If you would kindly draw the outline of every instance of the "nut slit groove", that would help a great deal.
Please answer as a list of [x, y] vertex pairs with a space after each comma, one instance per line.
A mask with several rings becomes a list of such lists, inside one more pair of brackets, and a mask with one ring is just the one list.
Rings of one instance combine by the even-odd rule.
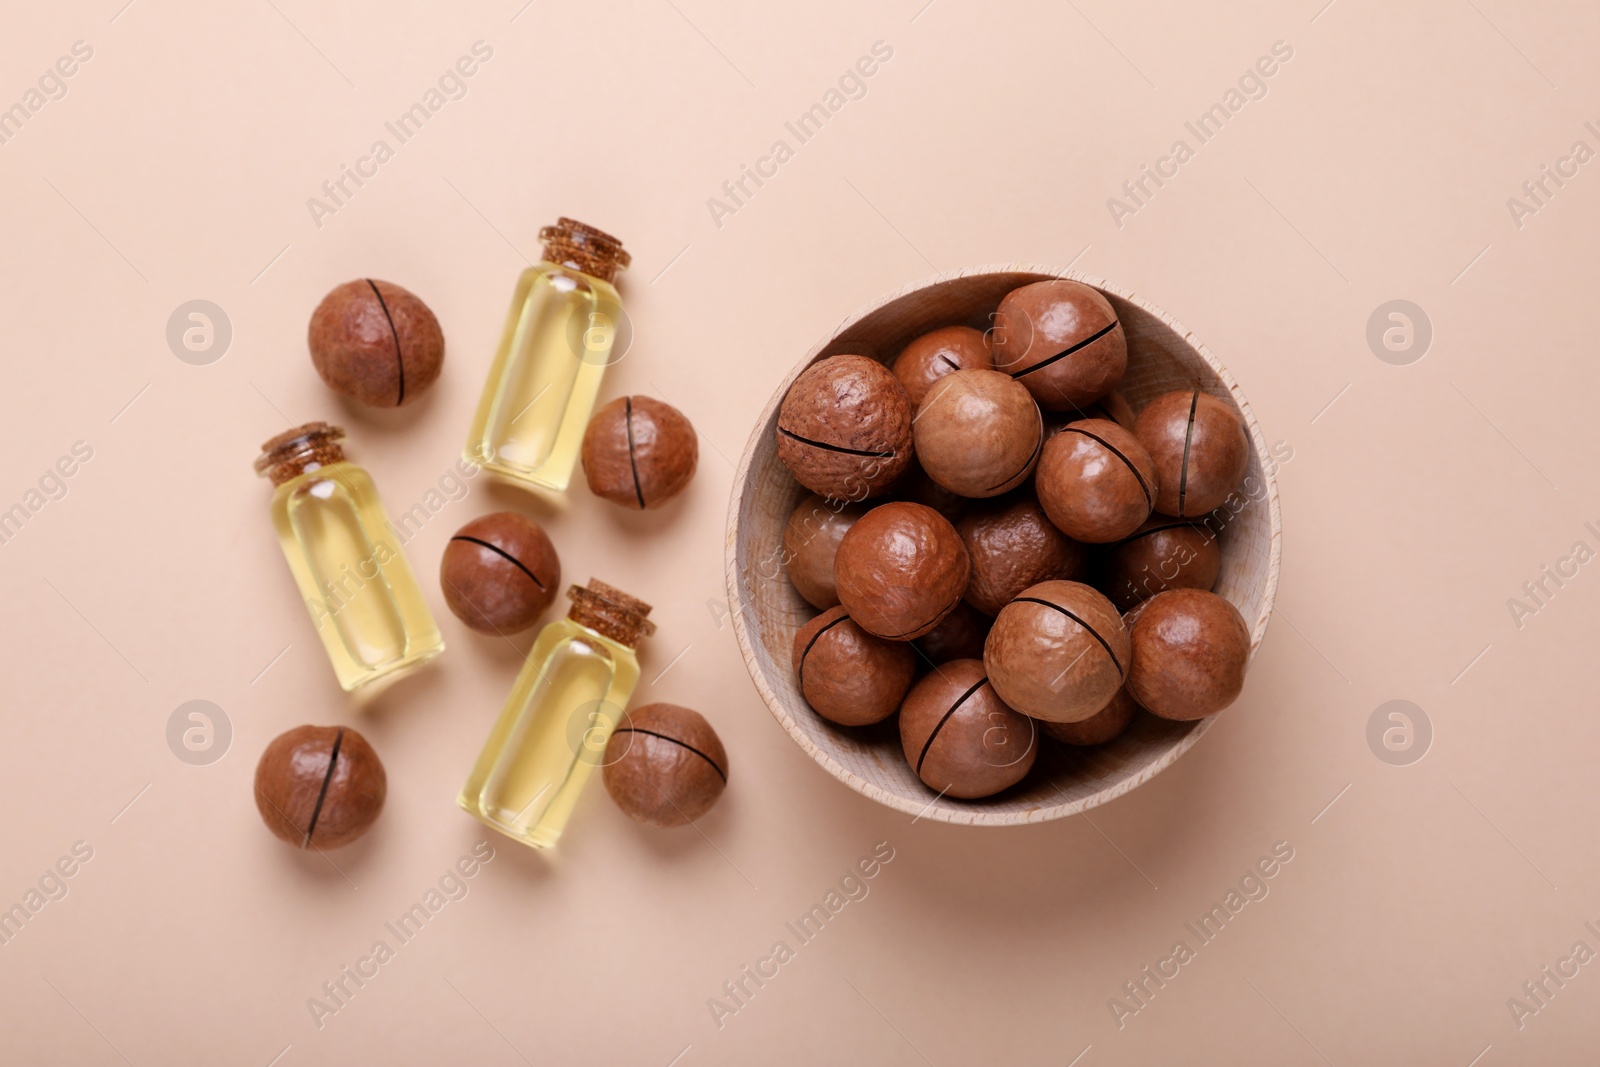
[[316, 803], [313, 809], [302, 848], [309, 847], [317, 824], [336, 765], [344, 733], [344, 727], [339, 727], [330, 754], [328, 767], [323, 780]]
[[1153, 507], [1153, 496], [1149, 485], [1129, 458], [1121, 451], [1101, 437], [1088, 431], [1070, 426], [1063, 427], [1062, 432], [1071, 432], [1087, 437], [1097, 442], [1112, 453], [1123, 462], [1134, 475], [1140, 486], [1149, 507]]
[[1097, 640], [1119, 671], [1119, 675], [1125, 679], [1126, 673], [1109, 644], [1095, 629], [1086, 623], [1074, 613], [1063, 607], [1047, 600], [1031, 597], [1017, 597], [1013, 602], [1033, 603], [1048, 607], [1068, 617]]
[[803, 697], [804, 691], [803, 672], [807, 656], [821, 636], [837, 625], [850, 619], [847, 613], [843, 615], [822, 627], [814, 634], [801, 653], [796, 671], [796, 680]]
[[1184, 448], [1180, 472], [1178, 506], [1178, 517], [1184, 517], [1188, 467], [1194, 422], [1198, 402], [1199, 390], [1197, 386], [1192, 395], [1186, 430]]
[[645, 511], [646, 507], [638, 471], [634, 435], [632, 424], [632, 410], [631, 397], [625, 397], [625, 423], [630, 465], [637, 501], [641, 510]]
[[794, 433], [780, 425], [777, 432], [800, 443], [824, 450], [850, 455], [872, 458], [893, 458], [898, 454], [894, 451], [877, 451], [858, 449], [816, 441]]
[[546, 589], [545, 585], [521, 562], [498, 546], [484, 540], [468, 535], [455, 535], [451, 540], [471, 543], [492, 551], [506, 559], [520, 570], [542, 590]]
[[659, 738], [678, 745], [690, 751], [704, 759], [716, 772], [723, 781], [727, 782], [727, 775], [719, 765], [705, 753], [699, 749], [678, 739], [659, 732], [634, 726], [627, 726], [616, 729], [613, 733], [640, 733]]
[[378, 301], [388, 323], [395, 344], [398, 384], [397, 407], [404, 402], [405, 390], [404, 365], [399, 337], [391, 315], [381, 293], [374, 282], [370, 279], [366, 279]]
[[1120, 319], [1114, 319], [1111, 323], [1090, 336], [1024, 370], [1011, 374], [1011, 377], [1015, 380], [1044, 368], [1069, 356], [1104, 337], [1120, 325]]
[[914, 771], [920, 776], [922, 766], [930, 749], [932, 744], [945, 724], [958, 708], [979, 689], [989, 681], [986, 675], [969, 688], [948, 708], [930, 733], [922, 748]]

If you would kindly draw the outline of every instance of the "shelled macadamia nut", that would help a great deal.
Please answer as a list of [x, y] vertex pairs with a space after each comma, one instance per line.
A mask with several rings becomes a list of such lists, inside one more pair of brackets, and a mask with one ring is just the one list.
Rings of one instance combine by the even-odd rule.
[[906, 391], [913, 409], [920, 405], [933, 382], [954, 371], [969, 369], [993, 369], [993, 360], [983, 333], [967, 326], [949, 326], [926, 333], [911, 341], [892, 362], [891, 369]]
[[1187, 588], [1211, 590], [1220, 572], [1220, 547], [1213, 533], [1200, 523], [1154, 515], [1125, 540], [1111, 547], [1104, 556], [1101, 586], [1119, 610], [1127, 611], [1142, 601], [1168, 589]]
[[560, 563], [555, 548], [542, 527], [532, 519], [514, 512], [498, 512], [476, 518], [459, 529], [445, 548], [440, 567], [441, 586], [447, 605], [467, 626], [482, 633], [504, 635], [527, 629], [547, 610], [561, 587]]
[[1113, 308], [1103, 295], [1090, 286], [1064, 279], [1052, 279], [1025, 285], [1005, 295], [997, 310], [990, 342], [995, 368], [1023, 383], [1045, 410], [1077, 410], [1099, 399], [1119, 384], [1126, 370], [1127, 350], [1123, 328]]
[[872, 509], [844, 534], [835, 557], [835, 584], [840, 601], [858, 625], [876, 636], [892, 640], [910, 640], [929, 632], [956, 607], [967, 587], [970, 571], [968, 553], [954, 527], [941, 514], [923, 505], [906, 502], [889, 502]]
[[1034, 483], [1040, 503], [1050, 520], [1068, 536], [1087, 543], [1108, 543], [1129, 536], [1149, 515], [1156, 496], [1156, 470], [1147, 452], [1134, 436], [1112, 421], [1090, 419], [1069, 424], [1046, 443]]
[[1139, 414], [1134, 432], [1154, 463], [1157, 485], [1155, 511], [1176, 517], [1202, 517], [1223, 504], [1238, 487], [1249, 465], [1250, 445], [1241, 419], [1227, 403], [1197, 388], [1166, 393], [1152, 400]]
[[947, 662], [915, 684], [902, 705], [899, 724], [903, 750], [916, 775], [931, 789], [962, 800], [991, 796], [1022, 780], [1032, 766], [1037, 754], [1038, 727], [1032, 720], [1006, 706], [987, 681], [983, 663], [972, 658]]
[[1128, 632], [1112, 604], [1101, 594], [1087, 585], [1069, 581], [1047, 581], [1029, 588], [1000, 610], [986, 642], [984, 661], [991, 684], [1007, 705], [1034, 718], [1055, 722], [1076, 722], [1092, 716], [1109, 702], [1125, 680], [1130, 651]]
[[612, 734], [605, 749], [602, 776], [608, 792], [620, 809], [634, 819], [660, 828], [687, 824], [708, 811], [723, 793], [728, 777], [728, 757], [718, 735], [704, 717], [692, 709], [665, 703], [654, 703], [627, 712]]
[[867, 505], [827, 500], [814, 494], [804, 499], [791, 515], [783, 535], [782, 550], [785, 571], [791, 583], [804, 599], [821, 611], [839, 604], [834, 578], [834, 563], [839, 543], [848, 529], [869, 509]]
[[339, 285], [329, 292], [314, 311], [308, 329], [308, 344], [314, 368], [328, 387], [354, 401], [377, 407], [395, 407], [414, 401], [439, 377], [444, 356], [444, 338], [436, 317], [422, 300], [404, 288], [388, 282], [363, 278]]
[[1047, 517], [1037, 501], [1029, 496], [1015, 496], [974, 506], [956, 526], [971, 560], [973, 569], [965, 595], [966, 601], [985, 615], [993, 616], [1024, 589], [1046, 580], [1079, 578], [1087, 565], [1087, 549], [1063, 533]]
[[820, 360], [799, 375], [780, 404], [776, 433], [777, 455], [801, 485], [831, 500], [859, 500], [882, 494], [900, 475], [912, 460], [912, 409], [904, 389], [887, 367], [865, 356], [842, 354]]
[[1118, 736], [1127, 728], [1137, 707], [1125, 684], [1102, 709], [1086, 719], [1071, 723], [1040, 722], [1041, 729], [1046, 736], [1070, 745], [1089, 746], [1106, 743]]
[[913, 424], [915, 448], [920, 465], [935, 482], [966, 498], [994, 497], [1017, 486], [1031, 473], [1043, 442], [1043, 421], [1037, 405], [1027, 389], [998, 371], [975, 369], [950, 372], [931, 385], [919, 407]]
[[372, 747], [357, 731], [344, 727], [303, 725], [279, 735], [265, 749], [255, 770], [254, 789], [258, 811], [269, 829], [281, 839], [299, 848], [329, 849], [345, 845], [364, 835], [380, 814], [386, 798], [387, 782], [384, 767]]
[[1163, 718], [1186, 721], [1209, 716], [1233, 703], [1242, 689], [1251, 643], [1250, 631], [1232, 603], [1214, 593], [1193, 589], [1177, 589], [1158, 594], [1131, 612], [1131, 665], [1128, 672], [1128, 689], [1140, 706]]
[[928, 633], [912, 642], [922, 656], [921, 667], [936, 666], [955, 659], [981, 659], [985, 642], [993, 620], [964, 600]]
[[801, 693], [814, 710], [825, 719], [843, 726], [861, 726], [878, 722], [895, 712], [911, 683], [915, 672], [915, 654], [908, 643], [886, 641], [870, 635], [853, 621], [843, 607], [834, 607], [812, 619], [795, 634], [792, 661]]
[[647, 396], [629, 396], [615, 399], [600, 408], [592, 418], [582, 439], [581, 462], [592, 493], [623, 507], [638, 510], [658, 508], [683, 491], [697, 469], [698, 451], [697, 434], [688, 419], [672, 405]]

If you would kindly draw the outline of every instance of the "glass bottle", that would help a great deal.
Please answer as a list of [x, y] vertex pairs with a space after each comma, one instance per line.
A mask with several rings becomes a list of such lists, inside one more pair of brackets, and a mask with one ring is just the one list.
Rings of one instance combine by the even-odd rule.
[[632, 260], [618, 239], [572, 219], [560, 218], [555, 226], [542, 228], [543, 260], [520, 275], [502, 334], [463, 452], [464, 458], [513, 483], [558, 491], [567, 489], [606, 366], [621, 354], [615, 351], [619, 332], [627, 333], [627, 322], [612, 278]]
[[554, 846], [624, 710], [640, 675], [634, 647], [656, 627], [647, 618], [651, 606], [593, 578], [586, 587], [572, 586], [567, 593], [573, 602], [567, 618], [548, 624], [535, 640], [504, 707], [457, 801], [463, 808], [502, 833], [539, 849]]
[[346, 460], [341, 443], [344, 429], [313, 421], [268, 440], [253, 467], [275, 485], [270, 514], [283, 552], [343, 690], [351, 691], [425, 663], [443, 651], [443, 641], [398, 543], [398, 539], [367, 472]]

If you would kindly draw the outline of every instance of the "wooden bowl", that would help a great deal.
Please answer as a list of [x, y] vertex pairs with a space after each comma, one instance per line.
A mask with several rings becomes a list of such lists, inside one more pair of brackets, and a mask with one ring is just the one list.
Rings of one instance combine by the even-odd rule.
[[1016, 287], [1047, 278], [1067, 278], [1094, 286], [1107, 297], [1123, 323], [1128, 345], [1128, 372], [1119, 388], [1136, 411], [1162, 392], [1199, 385], [1234, 407], [1247, 428], [1253, 453], [1241, 498], [1247, 502], [1221, 533], [1221, 572], [1214, 590], [1237, 606], [1252, 631], [1252, 658], [1267, 628], [1279, 569], [1281, 532], [1277, 488], [1264, 437], [1241, 391], [1221, 363], [1181, 325], [1146, 300], [1075, 271], [1028, 265], [999, 265], [950, 272], [906, 286], [852, 316], [814, 347], [777, 389], [757, 421], [739, 465], [731, 501], [726, 546], [727, 583], [735, 633], [755, 685], [774, 716], [800, 747], [834, 776], [853, 789], [892, 808], [921, 817], [970, 825], [1013, 825], [1060, 818], [1103, 804], [1145, 783], [1192, 747], [1213, 721], [1169, 722], [1140, 711], [1126, 733], [1106, 745], [1079, 749], [1042, 740], [1037, 765], [1021, 783], [993, 797], [972, 801], [940, 797], [919, 780], [904, 758], [894, 718], [873, 728], [841, 728], [817, 716], [799, 692], [790, 660], [793, 635], [816, 611], [791, 587], [779, 564], [783, 531], [791, 513], [806, 494], [776, 456], [775, 436], [778, 407], [797, 375], [820, 358], [850, 352], [889, 362], [909, 340], [931, 329], [960, 323], [984, 330], [1003, 295]]

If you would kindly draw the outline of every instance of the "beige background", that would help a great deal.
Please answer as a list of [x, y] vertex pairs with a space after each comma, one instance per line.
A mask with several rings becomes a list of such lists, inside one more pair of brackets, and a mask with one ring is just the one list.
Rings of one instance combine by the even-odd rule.
[[[6, 742], [0, 749], [0, 905], [10, 906], [79, 840], [94, 856], [0, 953], [6, 1061], [21, 1063], [1008, 1063], [1561, 1064], [1593, 1055], [1600, 965], [1587, 965], [1518, 1029], [1506, 1001], [1581, 940], [1599, 950], [1600, 853], [1594, 848], [1598, 575], [1587, 565], [1518, 629], [1506, 603], [1600, 519], [1594, 470], [1593, 249], [1600, 202], [1592, 163], [1517, 228], [1505, 201], [1600, 123], [1594, 5], [1477, 0], [1177, 3], [744, 5], [687, 0], [627, 4], [200, 2], [9, 4], [0, 41], [0, 106], [10, 106], [79, 39], [94, 55], [0, 152], [1, 506], [10, 507], [78, 440], [94, 455], [0, 552]], [[1005, 261], [1073, 264], [1135, 290], [1185, 322], [1231, 367], [1269, 438], [1295, 449], [1279, 474], [1286, 536], [1278, 611], [1242, 698], [1176, 768], [1092, 816], [1008, 831], [915, 822], [848, 792], [795, 748], [756, 698], [723, 615], [722, 531], [733, 466], [756, 412], [797, 357], [854, 307], [934, 270]], [[477, 479], [408, 548], [451, 647], [440, 663], [362, 712], [336, 688], [271, 536], [255, 447], [290, 420], [340, 420], [394, 512], [422, 499], [456, 457], [515, 277], [559, 213], [621, 234], [636, 258], [623, 284], [638, 338], [604, 388], [666, 397], [702, 431], [701, 472], [682, 501], [648, 517], [622, 513], [577, 487], [559, 510]], [[661, 833], [631, 824], [593, 789], [554, 858], [493, 837], [452, 802], [513, 674], [519, 651], [469, 633], [445, 611], [433, 577], [443, 543], [469, 517], [508, 505], [546, 521], [571, 580], [602, 576], [657, 605], [639, 698], [687, 702], [711, 717], [732, 755], [732, 787], [697, 829]], [[449, 342], [444, 378], [402, 412], [352, 411], [321, 386], [305, 357], [305, 320], [328, 287], [365, 274], [408, 286], [436, 310]], [[292, 852], [264, 831], [249, 795], [254, 759], [271, 736], [305, 721], [359, 725], [387, 762], [389, 808], [367, 839], [326, 858]], [[1279, 39], [1295, 54], [1230, 124], [1119, 230], [1105, 204]], [[1243, 875], [1280, 840], [1295, 857], [1228, 928], [1120, 1030], [1106, 1005]], [[496, 858], [320, 1030], [305, 1004], [484, 838]], [[494, 56], [346, 205], [316, 226], [305, 204], [480, 38]], [[896, 858], [720, 1030], [706, 1004], [881, 840]], [[894, 57], [720, 229], [705, 204], [880, 39]], [[1422, 305], [1436, 333], [1425, 359], [1403, 368], [1379, 362], [1364, 339], [1372, 309], [1395, 297]], [[164, 739], [171, 711], [190, 698], [216, 701], [233, 724], [232, 748], [209, 767], [180, 763]], [[1390, 767], [1368, 750], [1367, 718], [1388, 699], [1415, 700], [1436, 732], [1425, 760]], [[172, 309], [199, 297], [226, 309], [233, 343], [211, 366], [181, 363], [164, 340]]]

